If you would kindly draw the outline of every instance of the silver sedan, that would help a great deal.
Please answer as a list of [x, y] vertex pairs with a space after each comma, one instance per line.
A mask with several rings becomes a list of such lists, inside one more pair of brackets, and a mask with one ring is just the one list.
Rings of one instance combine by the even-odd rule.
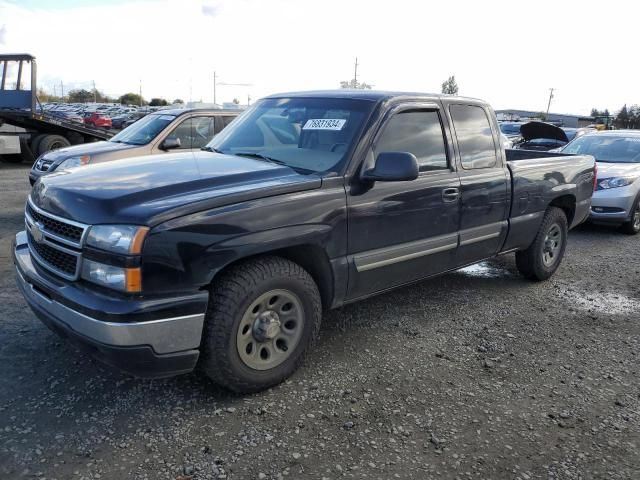
[[560, 152], [564, 153], [593, 155], [596, 159], [598, 169], [596, 187], [592, 200], [590, 220], [595, 223], [602, 223], [620, 225], [625, 232], [631, 234], [636, 234], [640, 232], [640, 168], [640, 131], [635, 130], [620, 130], [589, 133], [577, 138], [565, 146]]

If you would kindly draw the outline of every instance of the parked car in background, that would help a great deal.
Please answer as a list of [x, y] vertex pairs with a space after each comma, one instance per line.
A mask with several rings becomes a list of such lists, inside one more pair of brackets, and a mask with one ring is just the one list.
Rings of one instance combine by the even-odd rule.
[[98, 127], [111, 128], [112, 125], [111, 118], [104, 114], [96, 112], [94, 112], [84, 117], [84, 123], [88, 125], [93, 125], [91, 126]]
[[74, 111], [54, 111], [53, 114], [54, 116], [58, 116], [62, 118], [80, 123], [84, 123], [84, 116]]
[[131, 114], [129, 118], [123, 122], [121, 128], [127, 128], [142, 118], [149, 114], [145, 112], [135, 112]]
[[514, 143], [514, 144], [520, 142], [522, 139], [520, 132], [520, 128], [523, 123], [517, 122], [499, 122], [499, 127], [502, 133]]
[[562, 147], [568, 143], [568, 139], [566, 134], [563, 129], [552, 124], [544, 122], [533, 121], [521, 124], [520, 131], [522, 141], [514, 145], [514, 148], [541, 151], [548, 151]]
[[640, 131], [626, 130], [596, 132], [584, 134], [565, 146], [561, 151], [563, 153], [592, 155], [596, 158], [598, 166], [598, 176], [596, 188], [592, 201], [590, 220], [596, 223], [616, 225], [621, 225], [624, 232], [634, 235], [640, 233], [640, 174]]
[[569, 142], [576, 138], [581, 136], [587, 133], [596, 132], [597, 129], [585, 127], [581, 128], [561, 127], [567, 137]]
[[134, 117], [135, 114], [129, 113], [125, 113], [127, 114], [122, 114], [115, 116], [111, 118], [112, 124], [112, 128], [121, 129], [122, 129], [125, 122], [129, 120], [138, 117]]
[[[443, 95], [334, 90], [277, 95], [260, 100], [207, 145], [204, 151], [155, 155], [65, 171], [40, 178], [31, 191], [25, 211], [26, 230], [16, 234], [13, 252], [18, 286], [33, 310], [53, 330], [89, 346], [98, 358], [139, 376], [162, 377], [190, 372], [198, 365], [216, 383], [239, 392], [253, 392], [274, 386], [292, 374], [300, 365], [319, 332], [323, 311], [506, 253], [516, 252], [516, 267], [527, 278], [539, 281], [550, 278], [560, 265], [568, 242], [568, 230], [588, 218], [594, 178], [594, 158], [587, 155], [552, 156], [544, 152], [502, 149], [496, 118], [489, 105], [479, 100]], [[136, 127], [157, 122], [174, 114], [161, 112], [144, 118], [112, 139], [131, 142], [141, 136]], [[184, 121], [176, 127], [192, 137], [194, 128]]]
[[139, 121], [123, 130], [107, 141], [97, 142], [73, 146], [48, 152], [37, 159], [30, 172], [29, 179], [32, 186], [39, 177], [58, 170], [120, 159], [153, 154], [163, 154], [169, 151], [188, 151], [197, 150], [203, 147], [238, 115], [239, 111], [190, 109], [167, 110], [146, 116]]

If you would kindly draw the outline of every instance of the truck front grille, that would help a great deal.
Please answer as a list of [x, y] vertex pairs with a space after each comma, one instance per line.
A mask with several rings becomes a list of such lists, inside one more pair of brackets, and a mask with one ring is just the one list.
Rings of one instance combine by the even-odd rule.
[[45, 215], [38, 212], [29, 204], [27, 204], [27, 212], [35, 222], [40, 222], [49, 232], [67, 239], [79, 244], [84, 230], [83, 228], [60, 221]]
[[44, 243], [39, 243], [34, 240], [30, 232], [27, 232], [28, 238], [28, 242], [31, 252], [37, 254], [34, 256], [41, 265], [55, 273], [62, 274], [66, 277], [75, 277], [78, 269], [79, 258], [81, 257], [64, 252]]
[[35, 262], [44, 268], [61, 277], [70, 280], [78, 280], [82, 258], [82, 246], [85, 234], [88, 230], [89, 226], [51, 214], [35, 206], [29, 199], [25, 208], [25, 225], [30, 253]]

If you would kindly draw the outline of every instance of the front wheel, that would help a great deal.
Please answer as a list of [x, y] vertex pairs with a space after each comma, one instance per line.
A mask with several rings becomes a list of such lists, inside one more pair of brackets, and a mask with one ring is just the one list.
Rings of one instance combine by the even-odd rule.
[[234, 266], [213, 282], [206, 318], [201, 349], [202, 353], [200, 367], [215, 383], [239, 393], [247, 393], [259, 391], [280, 383], [294, 372], [301, 364], [310, 346], [317, 338], [321, 322], [322, 310], [318, 288], [309, 273], [296, 263], [280, 257], [265, 257]]
[[635, 235], [640, 233], [640, 195], [635, 201], [632, 207], [631, 216], [629, 221], [625, 222], [622, 226], [622, 231], [630, 235]]
[[565, 251], [568, 233], [568, 224], [566, 214], [560, 208], [551, 207], [546, 211], [534, 242], [525, 250], [516, 252], [516, 265], [521, 274], [527, 278], [539, 281], [545, 280], [551, 277], [560, 265]]

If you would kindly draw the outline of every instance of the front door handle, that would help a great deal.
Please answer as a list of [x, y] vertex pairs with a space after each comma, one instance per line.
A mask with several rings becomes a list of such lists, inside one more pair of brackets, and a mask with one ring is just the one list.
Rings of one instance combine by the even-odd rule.
[[457, 188], [447, 188], [442, 191], [442, 198], [444, 202], [452, 202], [457, 201], [460, 195], [459, 189]]

